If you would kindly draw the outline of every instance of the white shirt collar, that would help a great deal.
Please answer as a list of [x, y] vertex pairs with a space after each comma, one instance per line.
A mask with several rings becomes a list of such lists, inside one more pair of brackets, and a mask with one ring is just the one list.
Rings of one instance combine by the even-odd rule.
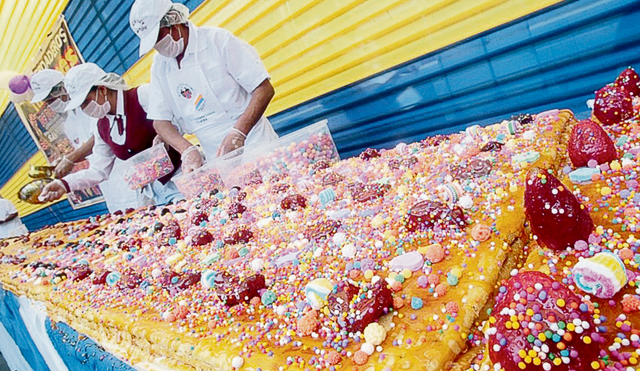
[[[122, 145], [125, 143], [126, 139], [127, 122], [126, 117], [124, 110], [124, 94], [122, 90], [117, 90], [116, 115], [107, 114], [107, 118], [109, 119], [110, 123], [110, 136], [112, 140], [115, 144]], [[115, 118], [117, 115], [121, 116], [123, 121], [123, 125], [124, 129], [121, 136], [119, 132], [117, 123], [115, 122]]]

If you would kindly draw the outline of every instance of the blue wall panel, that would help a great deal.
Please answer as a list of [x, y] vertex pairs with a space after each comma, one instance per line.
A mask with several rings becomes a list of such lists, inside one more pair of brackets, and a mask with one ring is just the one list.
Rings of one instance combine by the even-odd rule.
[[585, 102], [592, 97], [595, 90], [614, 80], [623, 69], [631, 64], [640, 67], [640, 28], [631, 26], [640, 23], [640, 0], [579, 0], [568, 1], [433, 53], [269, 117], [280, 135], [285, 134], [321, 119], [328, 119], [337, 147], [343, 157], [356, 155], [368, 147], [391, 147], [401, 141], [409, 142], [419, 140], [429, 135], [459, 131], [472, 124], [492, 124], [517, 113], [526, 112], [533, 113], [552, 108], [570, 108], [582, 119], [590, 115]]
[[5, 184], [24, 163], [38, 151], [37, 146], [24, 126], [13, 104], [9, 104], [7, 108], [0, 118], [0, 185]]
[[[138, 59], [138, 52], [139, 40], [129, 26], [129, 13], [133, 0], [114, 1], [110, 0], [71, 0], [64, 12], [71, 33], [85, 61], [96, 63], [106, 71], [122, 74], [132, 66]], [[184, 4], [192, 11], [204, 0], [173, 0]]]

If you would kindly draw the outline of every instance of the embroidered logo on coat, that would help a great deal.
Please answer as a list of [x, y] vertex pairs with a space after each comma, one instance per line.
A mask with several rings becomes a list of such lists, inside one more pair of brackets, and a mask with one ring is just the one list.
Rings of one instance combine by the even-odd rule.
[[199, 94], [197, 98], [195, 99], [194, 103], [196, 110], [201, 111], [204, 107], [205, 99]]
[[183, 97], [189, 100], [193, 97], [193, 90], [189, 85], [185, 84], [182, 84], [178, 86], [178, 94]]

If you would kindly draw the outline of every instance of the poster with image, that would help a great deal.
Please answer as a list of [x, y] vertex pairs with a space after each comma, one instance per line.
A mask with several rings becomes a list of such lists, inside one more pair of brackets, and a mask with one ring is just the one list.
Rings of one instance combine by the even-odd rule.
[[[73, 120], [71, 114], [54, 112], [45, 102], [35, 103], [25, 102], [15, 105], [16, 109], [24, 124], [49, 164], [55, 164], [63, 156], [71, 152], [89, 139], [91, 130], [89, 121], [80, 123], [77, 119]], [[66, 21], [61, 15], [50, 33], [48, 34], [38, 52], [27, 69], [26, 74], [30, 76], [44, 69], [55, 69], [65, 74], [72, 67], [83, 62], [81, 55], [71, 36]], [[68, 194], [68, 199], [71, 205], [75, 209], [88, 206], [103, 201], [102, 194], [98, 186], [80, 191], [75, 191]], [[75, 165], [72, 172], [88, 168], [88, 161], [84, 161]], [[78, 127], [81, 125], [88, 125], [85, 127]]]

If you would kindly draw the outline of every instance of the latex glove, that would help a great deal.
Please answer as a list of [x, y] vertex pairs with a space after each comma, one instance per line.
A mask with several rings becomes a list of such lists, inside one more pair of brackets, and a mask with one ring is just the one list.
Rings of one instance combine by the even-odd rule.
[[183, 173], [188, 173], [192, 172], [196, 169], [201, 167], [203, 164], [203, 160], [202, 156], [200, 152], [196, 146], [191, 146], [183, 152], [181, 156], [182, 164], [182, 169]]
[[61, 178], [69, 174], [73, 168], [74, 167], [74, 163], [65, 156], [62, 156], [56, 165], [55, 169], [54, 170], [54, 174], [56, 178]]
[[217, 151], [217, 157], [222, 156], [239, 148], [243, 147], [246, 139], [246, 135], [242, 132], [236, 128], [232, 128], [229, 134], [225, 137]]
[[164, 144], [166, 149], [168, 146], [159, 135], [156, 135], [154, 138], [152, 145], [155, 146], [160, 144]]
[[46, 185], [41, 193], [38, 198], [42, 202], [50, 202], [56, 200], [60, 198], [67, 193], [66, 189], [64, 185], [61, 180], [57, 179], [52, 182]]

